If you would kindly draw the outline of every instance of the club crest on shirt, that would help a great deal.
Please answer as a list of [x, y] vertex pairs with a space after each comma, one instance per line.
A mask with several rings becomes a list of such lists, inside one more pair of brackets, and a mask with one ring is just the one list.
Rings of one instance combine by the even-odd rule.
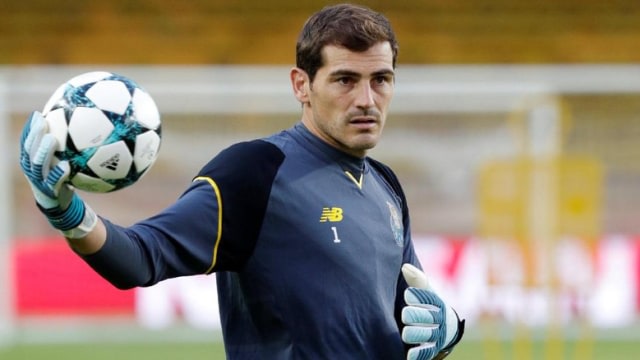
[[401, 218], [400, 213], [394, 204], [387, 202], [390, 214], [390, 225], [393, 236], [395, 241], [397, 245], [401, 247], [404, 245], [403, 236], [403, 227]]

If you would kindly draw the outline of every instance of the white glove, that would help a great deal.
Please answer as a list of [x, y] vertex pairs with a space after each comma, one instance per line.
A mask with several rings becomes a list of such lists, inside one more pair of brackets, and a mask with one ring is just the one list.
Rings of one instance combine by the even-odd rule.
[[39, 209], [47, 218], [53, 227], [59, 230], [68, 238], [76, 238], [83, 237], [97, 225], [97, 217], [94, 211], [86, 205], [67, 183], [70, 172], [70, 167], [68, 161], [61, 161], [53, 166], [53, 155], [58, 143], [54, 136], [48, 133], [46, 119], [38, 112], [33, 112], [27, 120], [22, 132], [20, 146], [20, 164], [23, 172], [28, 181]]
[[437, 295], [429, 285], [426, 275], [421, 270], [410, 264], [403, 264], [402, 273], [409, 287], [404, 291], [404, 298], [407, 305], [402, 310], [401, 318], [405, 326], [402, 332], [402, 340], [409, 345], [418, 345], [408, 350], [407, 360], [435, 360], [442, 359], [447, 356], [462, 337], [464, 330], [464, 320], [460, 321], [456, 312]]

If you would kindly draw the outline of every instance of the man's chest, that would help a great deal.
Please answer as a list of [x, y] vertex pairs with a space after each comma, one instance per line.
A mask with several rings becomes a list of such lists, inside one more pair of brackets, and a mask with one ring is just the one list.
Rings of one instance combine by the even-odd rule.
[[344, 264], [368, 258], [372, 265], [377, 262], [382, 264], [400, 262], [404, 243], [401, 207], [397, 198], [379, 178], [370, 173], [365, 173], [359, 184], [352, 177], [338, 170], [312, 172], [302, 177], [277, 179], [274, 184], [257, 248], [289, 261], [313, 257], [322, 263], [331, 264]]

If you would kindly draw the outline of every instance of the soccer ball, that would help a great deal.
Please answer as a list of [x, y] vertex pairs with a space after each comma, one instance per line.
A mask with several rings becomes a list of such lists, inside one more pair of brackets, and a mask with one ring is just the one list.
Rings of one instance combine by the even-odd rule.
[[161, 123], [159, 111], [152, 97], [135, 82], [127, 77], [104, 71], [96, 71], [82, 74], [68, 80], [57, 89], [46, 103], [42, 112], [47, 122], [49, 131], [57, 140], [58, 146], [54, 154], [54, 164], [65, 159], [69, 162], [71, 170], [68, 182], [75, 188], [90, 192], [103, 193], [115, 191], [132, 185], [144, 175], [156, 160], [161, 142]]

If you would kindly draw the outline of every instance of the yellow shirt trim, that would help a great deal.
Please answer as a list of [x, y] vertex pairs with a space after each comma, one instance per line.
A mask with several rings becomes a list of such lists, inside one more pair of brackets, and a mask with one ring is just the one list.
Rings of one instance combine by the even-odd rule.
[[362, 189], [363, 173], [361, 173], [359, 179], [356, 179], [349, 171], [345, 171], [345, 174], [357, 185], [360, 190]]
[[208, 177], [201, 176], [203, 177], [196, 177], [193, 182], [202, 180], [206, 181], [210, 184], [214, 191], [216, 195], [216, 199], [218, 204], [218, 223], [217, 236], [214, 247], [212, 257], [212, 262], [209, 268], [207, 269], [206, 274], [210, 273], [214, 268], [217, 262], [217, 258], [218, 248], [220, 243], [222, 230], [222, 206], [220, 192], [218, 187], [214, 180]]

